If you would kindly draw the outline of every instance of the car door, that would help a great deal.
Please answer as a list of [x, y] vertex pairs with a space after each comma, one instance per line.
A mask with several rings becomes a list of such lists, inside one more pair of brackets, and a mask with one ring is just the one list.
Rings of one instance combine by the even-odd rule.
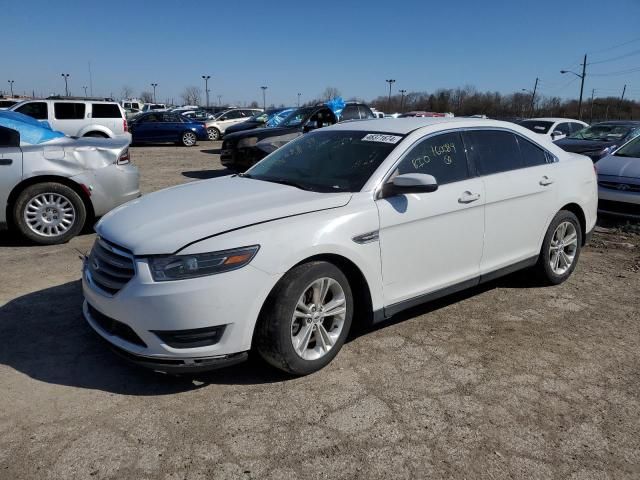
[[422, 139], [412, 146], [402, 158], [394, 174], [422, 173], [434, 175], [439, 185], [436, 192], [400, 195], [387, 198], [381, 198], [376, 201], [380, 222], [379, 236], [385, 305], [389, 315], [426, 295], [453, 286], [467, 286], [477, 283], [483, 246], [484, 216], [484, 195], [482, 179], [472, 177], [460, 132], [448, 132]]
[[162, 118], [158, 125], [158, 138], [164, 141], [179, 141], [184, 129], [184, 124], [179, 115], [175, 113], [166, 112], [159, 114]]
[[481, 265], [481, 274], [487, 274], [522, 261], [535, 260], [539, 254], [541, 238], [556, 207], [555, 171], [557, 164], [553, 162], [553, 157], [537, 144], [511, 131], [486, 129], [465, 132], [463, 136], [469, 157], [476, 172], [483, 181], [486, 198], [485, 209], [485, 239]]
[[144, 116], [131, 124], [131, 131], [134, 141], [153, 141], [158, 139], [160, 127], [161, 117], [161, 113], [152, 113], [144, 115]]
[[19, 133], [15, 130], [3, 127], [0, 127], [0, 223], [6, 222], [5, 214], [7, 201], [10, 193], [14, 186], [21, 182], [23, 171], [23, 162], [22, 151], [19, 146], [20, 142], [20, 138]]

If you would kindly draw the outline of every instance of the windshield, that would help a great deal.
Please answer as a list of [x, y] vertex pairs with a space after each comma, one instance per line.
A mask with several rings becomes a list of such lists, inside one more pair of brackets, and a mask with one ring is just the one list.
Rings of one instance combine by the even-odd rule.
[[403, 137], [391, 134], [372, 133], [364, 131], [339, 131], [319, 131], [303, 136], [279, 149], [254, 166], [244, 175], [251, 178], [296, 186], [301, 189], [322, 192], [353, 192], [360, 191], [372, 174], [396, 146]]
[[640, 158], [640, 135], [622, 147], [614, 154], [615, 156], [628, 157]]
[[537, 133], [544, 134], [548, 133], [554, 122], [548, 121], [543, 121], [527, 120], [521, 122], [520, 125], [532, 131]]
[[572, 134], [567, 138], [600, 141], [613, 141], [621, 139], [625, 137], [630, 133], [631, 129], [630, 127], [624, 125], [608, 124], [598, 124], [581, 130]]
[[271, 114], [267, 112], [260, 112], [250, 117], [249, 121], [252, 121], [264, 123], [266, 122]]
[[296, 110], [290, 113], [280, 124], [280, 126], [285, 127], [293, 127], [298, 126], [303, 123], [306, 118], [312, 113], [315, 107], [304, 107]]

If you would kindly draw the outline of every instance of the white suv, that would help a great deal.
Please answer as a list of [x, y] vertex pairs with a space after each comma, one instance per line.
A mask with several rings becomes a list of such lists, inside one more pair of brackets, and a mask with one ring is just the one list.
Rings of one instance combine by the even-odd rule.
[[597, 184], [591, 159], [566, 152], [524, 128], [507, 122], [470, 119], [406, 118], [348, 122], [317, 130], [291, 141], [242, 174], [177, 186], [133, 201], [104, 216], [95, 229], [99, 236], [83, 269], [84, 315], [90, 325], [125, 357], [159, 371], [204, 370], [241, 361], [252, 348], [275, 367], [301, 376], [327, 366], [340, 350], [353, 322], [381, 321], [404, 309], [529, 266], [547, 283], [560, 284], [573, 273], [582, 247], [596, 222]]
[[243, 122], [249, 119], [253, 116], [263, 111], [262, 109], [235, 108], [220, 113], [215, 116], [214, 120], [209, 120], [206, 122], [209, 139], [213, 141], [219, 140], [224, 134], [227, 127]]
[[43, 100], [31, 100], [20, 102], [9, 109], [29, 116], [41, 121], [46, 121], [53, 130], [61, 131], [67, 135], [77, 137], [93, 137], [112, 138], [125, 135], [130, 138], [125, 113], [121, 106], [116, 102], [87, 100], [41, 99]]

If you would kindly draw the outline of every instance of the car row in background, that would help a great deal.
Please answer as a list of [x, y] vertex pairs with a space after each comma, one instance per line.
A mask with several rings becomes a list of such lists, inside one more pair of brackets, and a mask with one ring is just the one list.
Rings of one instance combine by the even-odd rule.
[[337, 113], [325, 103], [296, 109], [276, 127], [236, 132], [225, 136], [221, 149], [220, 159], [222, 164], [228, 168], [235, 170], [243, 171], [250, 167], [272, 152], [304, 133], [340, 122], [352, 120], [369, 119], [375, 118], [374, 114], [367, 105], [357, 102], [347, 102]]
[[13, 227], [24, 237], [38, 244], [54, 244], [66, 242], [101, 216], [119, 205], [140, 195], [138, 169], [130, 163], [129, 139], [121, 136], [113, 139], [99, 138], [74, 138], [53, 130], [34, 119], [18, 112], [0, 112], [0, 227]]
[[244, 108], [234, 108], [216, 114], [213, 119], [206, 120], [206, 127], [209, 140], [215, 141], [220, 139], [225, 133], [227, 128], [250, 119], [257, 114], [262, 113], [262, 109]]
[[596, 162], [627, 142], [640, 134], [640, 121], [624, 121], [620, 120], [597, 123], [574, 133], [563, 139], [555, 142], [563, 150], [588, 156], [595, 162]]

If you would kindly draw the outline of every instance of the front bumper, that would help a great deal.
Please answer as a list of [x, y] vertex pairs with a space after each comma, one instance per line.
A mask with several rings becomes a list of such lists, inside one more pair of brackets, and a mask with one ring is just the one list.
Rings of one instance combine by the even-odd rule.
[[[217, 368], [241, 361], [247, 356], [241, 354], [250, 350], [254, 327], [261, 308], [276, 279], [250, 265], [231, 272], [186, 280], [163, 282], [153, 282], [146, 259], [135, 259], [136, 274], [122, 289], [112, 295], [101, 290], [93, 280], [87, 266], [83, 267], [82, 284], [85, 301], [83, 307], [84, 317], [91, 327], [122, 355], [140, 365], [161, 371], [201, 371]], [[223, 334], [213, 344], [189, 348], [177, 348], [166, 343], [157, 332], [201, 329], [216, 326], [224, 326]], [[103, 317], [118, 323], [121, 328], [106, 328]]]
[[636, 219], [640, 218], [640, 193], [606, 188], [599, 186], [598, 191], [599, 202], [598, 207], [598, 212], [605, 214]]

